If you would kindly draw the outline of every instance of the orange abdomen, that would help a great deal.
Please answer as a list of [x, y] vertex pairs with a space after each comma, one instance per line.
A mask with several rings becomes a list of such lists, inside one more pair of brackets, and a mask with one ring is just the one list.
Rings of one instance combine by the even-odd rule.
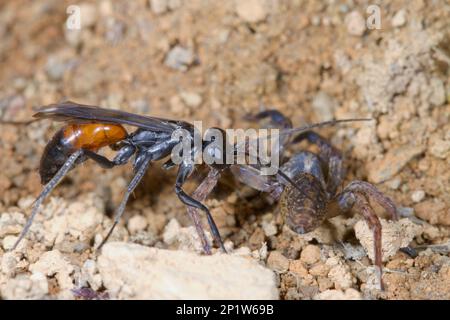
[[71, 145], [75, 149], [85, 149], [95, 151], [103, 147], [114, 144], [126, 138], [127, 137], [127, 133], [124, 127], [117, 124], [89, 123], [85, 124], [68, 124], [63, 130], [63, 138], [67, 144]]

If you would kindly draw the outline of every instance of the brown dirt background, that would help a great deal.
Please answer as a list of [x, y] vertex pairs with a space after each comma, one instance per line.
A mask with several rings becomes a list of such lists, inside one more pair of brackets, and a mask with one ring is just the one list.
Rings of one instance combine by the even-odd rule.
[[[225, 177], [208, 201], [224, 238], [238, 248], [243, 246], [258, 251], [266, 242], [269, 253], [261, 262], [278, 273], [280, 299], [310, 299], [327, 290], [357, 293], [363, 298], [402, 299], [450, 299], [449, 235], [450, 231], [450, 30], [450, 4], [446, 1], [373, 1], [380, 7], [382, 28], [378, 30], [359, 30], [367, 16], [368, 1], [250, 1], [255, 7], [242, 13], [234, 1], [156, 1], [168, 6], [158, 15], [148, 1], [82, 1], [82, 31], [74, 32], [65, 29], [67, 1], [0, 1], [0, 117], [5, 120], [28, 120], [36, 107], [68, 99], [79, 102], [186, 121], [202, 120], [204, 127], [245, 128], [251, 125], [241, 119], [246, 113], [258, 111], [262, 106], [275, 107], [290, 117], [295, 125], [334, 118], [355, 117], [374, 117], [374, 124], [350, 124], [321, 130], [346, 156], [347, 180], [360, 179], [374, 183], [395, 201], [403, 213], [421, 225], [421, 230], [411, 244], [421, 252], [416, 259], [399, 252], [385, 261], [387, 291], [382, 293], [369, 287], [366, 269], [372, 265], [366, 255], [356, 259], [345, 258], [344, 242], [358, 248], [352, 225], [362, 217], [338, 218], [337, 226], [343, 230], [339, 239], [329, 242], [298, 237], [284, 227], [275, 205], [270, 206], [264, 196]], [[129, 165], [106, 171], [88, 161], [72, 172], [52, 195], [68, 202], [88, 202], [101, 208], [105, 218], [85, 237], [65, 233], [58, 243], [37, 243], [39, 232], [32, 232], [12, 272], [3, 272], [0, 278], [0, 297], [27, 298], [26, 294], [8, 292], [8, 281], [28, 273], [28, 268], [45, 250], [58, 249], [77, 267], [94, 254], [90, 248], [96, 235], [104, 234], [110, 222], [110, 216], [132, 174]], [[42, 149], [60, 124], [43, 121], [24, 126], [1, 125], [0, 146], [0, 240], [0, 256], [5, 256], [10, 239], [19, 232], [31, 200], [41, 191], [37, 170]], [[190, 221], [173, 191], [174, 171], [165, 172], [155, 164], [129, 204], [122, 226], [112, 238], [165, 248], [170, 247], [162, 238], [164, 228], [173, 217], [183, 226], [190, 226]], [[165, 59], [176, 46], [186, 49], [190, 59], [181, 69], [173, 69]], [[343, 267], [353, 280], [346, 284], [330, 274], [330, 264], [325, 262], [333, 256], [339, 256]], [[57, 297], [61, 284], [49, 275], [50, 297]], [[48, 210], [36, 221], [52, 220], [54, 213]], [[321, 256], [308, 259], [307, 252], [315, 253], [318, 247]], [[187, 189], [192, 190], [199, 179], [193, 178]], [[137, 228], [129, 227], [134, 216]], [[84, 249], [74, 247], [84, 242]]]

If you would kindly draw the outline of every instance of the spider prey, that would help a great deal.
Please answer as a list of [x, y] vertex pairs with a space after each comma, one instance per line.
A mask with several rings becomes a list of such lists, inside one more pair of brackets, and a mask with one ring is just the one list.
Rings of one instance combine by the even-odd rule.
[[[301, 151], [288, 159], [281, 165], [280, 170], [292, 181], [288, 181], [282, 176], [262, 176], [256, 166], [232, 166], [232, 172], [240, 181], [258, 190], [270, 193], [272, 197], [279, 200], [280, 212], [286, 224], [295, 232], [299, 234], [308, 233], [321, 225], [325, 219], [347, 212], [351, 209], [362, 214], [369, 226], [373, 230], [375, 265], [378, 266], [380, 286], [384, 290], [382, 279], [382, 256], [381, 225], [378, 217], [370, 205], [369, 199], [373, 200], [382, 206], [392, 219], [398, 220], [398, 216], [395, 204], [391, 199], [382, 193], [373, 185], [367, 182], [355, 180], [349, 183], [342, 191], [338, 192], [345, 176], [342, 154], [325, 139], [313, 131], [305, 131], [290, 139], [282, 140], [281, 151], [290, 144], [306, 140], [311, 144], [315, 144], [319, 149], [317, 154], [307, 151]], [[255, 120], [269, 119], [269, 127], [288, 128], [292, 127], [290, 120], [275, 110], [267, 110], [252, 116], [248, 116], [248, 120]]]

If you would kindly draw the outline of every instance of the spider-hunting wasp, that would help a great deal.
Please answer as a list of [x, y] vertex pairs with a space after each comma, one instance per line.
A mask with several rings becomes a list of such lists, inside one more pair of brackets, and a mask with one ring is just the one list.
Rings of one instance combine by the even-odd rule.
[[[107, 241], [124, 212], [129, 197], [144, 176], [153, 161], [168, 158], [174, 149], [180, 142], [180, 135], [174, 134], [181, 129], [185, 133], [183, 142], [191, 146], [189, 154], [182, 154], [182, 160], [178, 163], [173, 162], [172, 157], [166, 161], [163, 167], [168, 169], [178, 165], [178, 171], [175, 182], [175, 192], [180, 200], [186, 205], [202, 241], [205, 252], [210, 254], [210, 249], [197, 215], [196, 209], [202, 210], [206, 215], [214, 239], [224, 252], [226, 251], [216, 225], [209, 210], [202, 202], [216, 185], [222, 171], [228, 169], [232, 164], [224, 162], [226, 146], [231, 146], [233, 156], [237, 156], [241, 146], [229, 143], [225, 137], [219, 145], [213, 143], [215, 139], [201, 140], [200, 146], [195, 144], [196, 131], [194, 126], [187, 122], [140, 115], [122, 111], [68, 102], [64, 102], [43, 107], [33, 116], [37, 119], [48, 119], [65, 122], [64, 126], [59, 129], [45, 148], [41, 159], [39, 172], [44, 188], [34, 203], [32, 212], [12, 249], [16, 248], [28, 231], [43, 201], [66, 175], [77, 165], [89, 159], [94, 161], [104, 168], [110, 168], [128, 163], [133, 158], [134, 175], [115, 214], [114, 223], [100, 245], [99, 248]], [[183, 185], [192, 173], [196, 164], [194, 159], [205, 151], [216, 160], [208, 164], [210, 168], [209, 174], [191, 197], [183, 189]], [[277, 137], [284, 141], [293, 134], [308, 131], [312, 129], [341, 122], [367, 120], [371, 119], [347, 119], [328, 121], [296, 128], [288, 126], [279, 131]], [[295, 186], [295, 182], [278, 167], [273, 179]], [[100, 149], [108, 146], [117, 152], [112, 161], [98, 153]], [[134, 132], [128, 133], [123, 125], [127, 125], [138, 128]], [[248, 154], [248, 140], [242, 149]], [[217, 131], [224, 132], [224, 130], [211, 127]], [[243, 169], [241, 173], [245, 176], [247, 170]], [[243, 165], [236, 165], [240, 167], [250, 167]]]

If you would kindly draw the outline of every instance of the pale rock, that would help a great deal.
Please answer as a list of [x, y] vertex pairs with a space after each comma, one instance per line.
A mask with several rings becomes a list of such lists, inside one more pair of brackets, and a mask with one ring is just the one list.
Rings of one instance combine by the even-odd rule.
[[337, 106], [336, 100], [325, 92], [320, 90], [314, 97], [312, 102], [312, 106], [317, 117], [321, 121], [326, 121], [330, 120], [334, 118], [334, 111]]
[[272, 251], [271, 253], [270, 251], [267, 261], [267, 266], [271, 269], [279, 273], [285, 273], [289, 268], [289, 261], [284, 255], [277, 251]]
[[319, 247], [315, 245], [307, 245], [302, 251], [300, 256], [300, 260], [305, 263], [310, 264], [312, 264], [320, 260], [320, 258], [321, 252]]
[[396, 174], [410, 161], [415, 157], [421, 154], [425, 151], [425, 146], [413, 146], [408, 144], [403, 146], [398, 147], [391, 149], [386, 153], [382, 159], [374, 161], [368, 165], [368, 176], [369, 180], [373, 183], [380, 183], [385, 181], [391, 178]]
[[434, 156], [441, 159], [446, 159], [450, 157], [450, 140], [436, 139], [435, 139], [429, 148], [430, 153]]
[[277, 233], [277, 228], [273, 220], [269, 222], [263, 221], [262, 223], [262, 227], [263, 231], [267, 238], [268, 237], [275, 236]]
[[411, 194], [411, 198], [413, 202], [418, 203], [422, 201], [425, 197], [425, 191], [421, 190], [416, 190]]
[[255, 260], [237, 256], [224, 254], [217, 254], [210, 256], [200, 256], [194, 253], [182, 251], [172, 251], [146, 247], [134, 244], [114, 242], [106, 244], [103, 248], [97, 264], [104, 286], [113, 298], [124, 299], [278, 299], [278, 292], [274, 272], [263, 267]]
[[235, 0], [235, 8], [236, 12], [241, 19], [247, 22], [253, 23], [258, 22], [265, 20], [268, 14], [266, 0], [245, 0], [247, 1]]
[[13, 247], [18, 238], [19, 237], [15, 236], [8, 235], [3, 239], [2, 244], [3, 248], [7, 251], [11, 250]]
[[93, 260], [89, 259], [84, 262], [84, 263], [81, 269], [81, 273], [80, 277], [81, 277], [80, 281], [83, 286], [89, 285], [94, 291], [96, 291], [100, 289], [102, 285], [102, 281], [101, 276], [98, 271], [97, 265], [95, 261]]
[[327, 290], [318, 294], [313, 298], [316, 300], [362, 300], [362, 296], [360, 292], [352, 288], [349, 288], [345, 290], [346, 291], [331, 289], [332, 290]]
[[23, 274], [18, 275], [17, 277], [8, 279], [6, 283], [2, 284], [0, 289], [1, 295], [3, 299], [8, 299], [13, 300], [20, 299], [33, 300], [42, 299], [46, 297], [49, 293], [48, 282], [44, 274], [38, 272], [31, 275]]
[[26, 221], [26, 220], [23, 214], [19, 212], [13, 212], [9, 213], [2, 213], [0, 216], [0, 238], [2, 238], [10, 234], [19, 234], [21, 231]]
[[[163, 233], [163, 240], [167, 245], [174, 246], [179, 250], [188, 251], [194, 251], [199, 253], [203, 253], [203, 246], [200, 238], [198, 235], [194, 226], [185, 227], [181, 227], [177, 220], [173, 218], [169, 222], [166, 226]], [[204, 230], [208, 242], [211, 244], [212, 242], [212, 237], [208, 230]]]
[[88, 28], [94, 26], [98, 19], [98, 13], [97, 8], [94, 4], [88, 3], [83, 3], [79, 4], [80, 11], [80, 15], [81, 27]]
[[169, 1], [167, 0], [149, 0], [150, 5], [151, 9], [154, 14], [159, 15], [164, 13], [169, 10]]
[[344, 290], [349, 288], [357, 281], [352, 274], [350, 268], [343, 260], [338, 257], [334, 256], [327, 259], [326, 264], [330, 269], [328, 273], [328, 277], [334, 282], [336, 288]]
[[407, 21], [407, 17], [406, 10], [402, 9], [395, 13], [391, 21], [392, 26], [397, 28], [405, 25]]
[[195, 59], [195, 56], [192, 50], [176, 45], [178, 46], [173, 47], [166, 56], [165, 61], [165, 65], [173, 69], [181, 71], [187, 71], [189, 66], [192, 65]]
[[366, 29], [366, 22], [364, 18], [361, 13], [355, 10], [347, 14], [345, 18], [345, 22], [347, 30], [347, 31], [350, 35], [357, 36], [362, 36], [364, 33]]
[[[422, 228], [414, 223], [409, 218], [404, 218], [397, 221], [388, 221], [380, 218], [380, 220], [382, 227], [382, 260], [387, 261], [391, 257], [397, 253], [400, 248], [408, 246], [415, 236], [419, 234]], [[356, 237], [364, 248], [371, 260], [374, 261], [374, 241], [373, 232], [364, 220], [359, 220], [354, 227]]]
[[41, 273], [49, 277], [55, 276], [61, 289], [64, 290], [70, 289], [73, 287], [72, 278], [69, 276], [73, 273], [74, 269], [73, 265], [62, 255], [60, 251], [56, 250], [52, 250], [44, 253], [40, 256], [39, 260], [35, 263], [30, 265], [29, 270], [33, 273]]
[[187, 106], [192, 107], [196, 107], [200, 106], [202, 102], [202, 96], [194, 92], [192, 92], [184, 91], [180, 93], [180, 96], [183, 101]]
[[146, 218], [140, 215], [135, 215], [129, 219], [127, 225], [128, 229], [131, 234], [135, 234], [139, 232], [145, 230], [148, 225], [148, 222]]

